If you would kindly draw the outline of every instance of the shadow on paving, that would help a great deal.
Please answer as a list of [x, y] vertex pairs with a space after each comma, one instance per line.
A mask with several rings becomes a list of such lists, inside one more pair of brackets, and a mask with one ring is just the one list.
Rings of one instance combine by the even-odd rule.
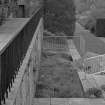
[[71, 56], [67, 55], [69, 54], [61, 53], [57, 53], [45, 51], [43, 51], [42, 54], [41, 68], [39, 72], [38, 84], [37, 82], [35, 97], [38, 98], [48, 98], [52, 97], [59, 98], [70, 98], [74, 97], [78, 98], [82, 98], [84, 97], [83, 90], [81, 83], [79, 79], [79, 77], [77, 73], [77, 70], [73, 68], [71, 59], [72, 60]]

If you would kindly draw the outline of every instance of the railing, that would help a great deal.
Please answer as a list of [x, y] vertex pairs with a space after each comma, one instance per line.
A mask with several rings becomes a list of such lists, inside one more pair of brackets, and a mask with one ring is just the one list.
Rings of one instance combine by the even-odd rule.
[[100, 72], [105, 70], [105, 54], [103, 55], [101, 55], [89, 58], [83, 60], [85, 61], [83, 63], [84, 69], [85, 72], [90, 74]]
[[72, 44], [75, 40], [78, 44], [80, 48], [81, 44], [80, 41], [81, 41], [80, 36], [58, 36], [54, 35], [48, 36], [49, 35], [44, 35], [43, 38], [43, 46], [42, 46], [44, 50], [49, 50], [62, 52], [60, 51], [69, 51], [70, 49], [74, 49], [75, 46], [72, 46], [75, 44]]
[[[28, 48], [30, 44], [34, 34], [39, 22], [41, 17], [42, 17], [42, 9], [38, 9], [38, 10], [30, 19], [27, 23], [15, 37], [5, 46], [6, 47], [2, 49], [4, 50], [0, 52], [0, 77], [1, 75], [0, 82], [0, 102], [3, 101], [5, 102], [5, 98], [9, 97], [8, 96], [8, 94], [11, 90], [12, 85], [14, 82], [14, 78], [15, 80], [16, 76], [18, 73], [20, 66], [21, 65], [24, 58], [26, 54]], [[36, 43], [38, 44], [37, 41]]]
[[67, 39], [66, 36], [44, 36], [43, 39], [43, 49], [48, 50], [53, 50], [57, 51], [66, 50], [68, 49]]

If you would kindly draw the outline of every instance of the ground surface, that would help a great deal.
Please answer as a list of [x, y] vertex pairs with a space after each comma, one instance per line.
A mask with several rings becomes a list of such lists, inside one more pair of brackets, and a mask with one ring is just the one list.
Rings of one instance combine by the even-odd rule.
[[72, 63], [70, 60], [72, 58], [63, 52], [64, 53], [57, 53], [45, 51], [42, 53], [41, 70], [39, 72], [39, 77], [37, 86], [36, 91], [35, 97], [40, 98], [48, 98], [52, 97], [61, 98], [66, 98], [79, 97], [83, 97], [83, 91], [80, 80], [79, 79], [77, 72], [77, 70], [73, 68]]
[[[93, 34], [89, 32], [89, 31], [84, 29], [79, 23], [76, 23], [75, 32], [75, 34], [74, 35], [79, 37], [80, 36], [83, 38], [85, 43], [84, 44], [84, 48], [85, 52], [90, 52], [100, 54], [105, 54], [105, 38], [101, 38], [97, 37]], [[81, 52], [80, 49], [78, 45], [80, 44], [75, 41], [75, 43], [74, 43], [81, 56], [83, 56], [82, 50]]]

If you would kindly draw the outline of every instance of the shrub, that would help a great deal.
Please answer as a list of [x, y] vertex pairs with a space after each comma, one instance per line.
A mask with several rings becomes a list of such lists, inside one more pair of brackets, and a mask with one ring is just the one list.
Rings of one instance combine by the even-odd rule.
[[87, 94], [90, 96], [93, 95], [98, 98], [100, 98], [102, 95], [102, 91], [100, 89], [94, 88], [89, 88], [86, 93]]
[[44, 25], [45, 29], [46, 29], [51, 32], [56, 33], [62, 32], [69, 36], [69, 35], [72, 36], [74, 31], [75, 25], [75, 7], [73, 1], [74, 0], [44, 0]]

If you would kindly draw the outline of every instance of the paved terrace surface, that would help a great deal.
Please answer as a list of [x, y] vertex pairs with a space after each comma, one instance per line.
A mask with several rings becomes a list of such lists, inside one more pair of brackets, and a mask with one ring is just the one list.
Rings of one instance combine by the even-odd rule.
[[21, 30], [24, 25], [25, 27], [25, 23], [26, 25], [29, 20], [29, 18], [15, 18], [13, 19], [8, 19], [5, 24], [4, 23], [1, 27], [0, 25], [0, 55], [6, 48], [6, 46], [7, 48], [10, 42], [11, 44], [11, 41], [17, 36], [17, 32], [18, 34]]
[[[86, 52], [91, 52], [101, 54], [105, 54], [105, 41], [104, 41], [98, 37], [95, 37], [95, 35], [91, 33], [87, 30], [86, 30], [78, 23], [76, 23], [76, 27], [75, 34], [76, 36], [80, 36], [80, 35], [84, 38], [85, 42], [85, 48]], [[79, 49], [78, 45], [79, 44], [75, 43], [76, 44], [76, 48], [77, 48], [81, 56], [82, 55], [83, 56], [80, 50]]]

